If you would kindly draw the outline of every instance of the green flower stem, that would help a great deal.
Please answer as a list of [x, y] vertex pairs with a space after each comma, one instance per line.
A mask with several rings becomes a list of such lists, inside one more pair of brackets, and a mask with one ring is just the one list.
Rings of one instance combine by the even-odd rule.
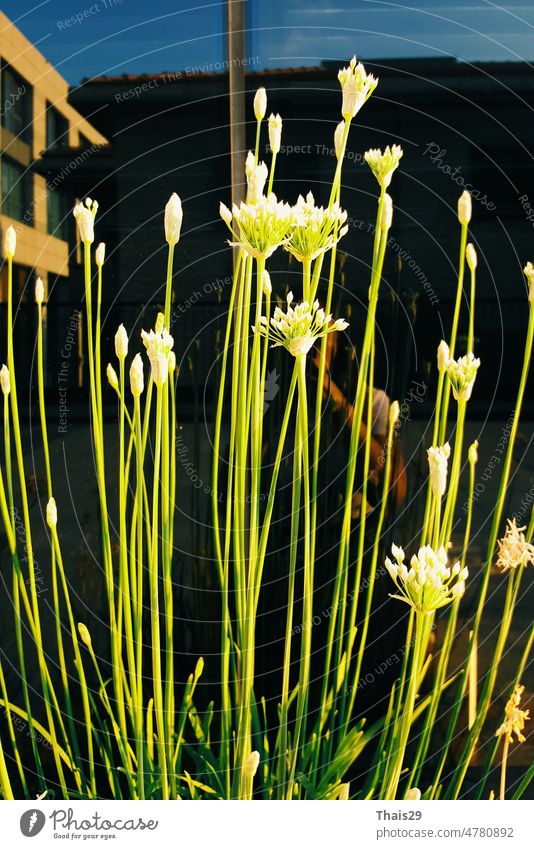
[[33, 720], [30, 707], [29, 689], [28, 689], [21, 617], [19, 583], [26, 589], [20, 568], [16, 551], [15, 511], [14, 504], [11, 453], [11, 443], [9, 417], [9, 396], [4, 394], [4, 440], [6, 475], [9, 505], [7, 501], [2, 474], [0, 468], [0, 491], [3, 519], [13, 563], [13, 597], [15, 632], [24, 703], [29, 719], [29, 732], [36, 769], [42, 787], [46, 786], [38, 748], [33, 729]]
[[287, 799], [293, 798], [295, 777], [299, 748], [305, 736], [310, 676], [313, 610], [313, 591], [314, 585], [313, 564], [311, 560], [311, 529], [308, 426], [307, 394], [306, 383], [306, 355], [297, 355], [298, 409], [297, 427], [298, 431], [298, 457], [299, 473], [302, 479], [304, 526], [303, 606], [298, 689], [297, 696], [296, 717], [292, 743], [291, 765], [287, 793]]
[[[169, 381], [173, 380], [170, 375], [162, 388], [162, 426], [161, 483], [162, 541], [162, 562], [164, 607], [165, 645], [165, 678], [164, 691], [165, 713], [165, 734], [167, 749], [167, 763], [172, 766], [173, 758], [174, 718], [174, 655], [173, 632], [174, 624], [173, 601], [172, 564], [172, 544], [170, 540], [170, 526], [173, 520], [173, 509], [171, 504], [170, 483], [170, 467], [169, 456], [170, 452], [174, 453], [174, 439], [172, 450], [169, 435]], [[170, 779], [170, 790], [171, 798], [176, 799], [176, 779], [171, 768]]]
[[[373, 337], [378, 296], [387, 239], [387, 233], [382, 233], [380, 226], [384, 201], [385, 190], [382, 190], [379, 198], [373, 252], [373, 260], [369, 298], [369, 305], [362, 349], [362, 355], [355, 396], [354, 411], [351, 433], [345, 492], [342, 529], [338, 557], [332, 604], [333, 614], [329, 620], [325, 662], [320, 703], [319, 722], [320, 726], [325, 713], [330, 683], [332, 653], [336, 639], [337, 621], [337, 614], [340, 604], [346, 603], [346, 599], [340, 599], [342, 581], [348, 565], [348, 559], [352, 512], [352, 500], [360, 431], [362, 419], [371, 342]], [[318, 759], [320, 743], [316, 749]]]
[[351, 120], [349, 119], [345, 119], [345, 123], [341, 146], [341, 153], [337, 162], [329, 201], [329, 207], [331, 207], [337, 196], [338, 198], [341, 182], [341, 176], [345, 151], [349, 133]]
[[[385, 450], [385, 462], [379, 515], [372, 552], [371, 562], [367, 582], [367, 589], [365, 607], [354, 675], [352, 677], [352, 681], [349, 704], [346, 715], [344, 730], [346, 734], [354, 710], [357, 688], [360, 677], [365, 650], [370, 620], [378, 559], [380, 542], [386, 513], [391, 476], [391, 459], [395, 429], [395, 422], [390, 419]], [[347, 677], [351, 669], [347, 668]]]
[[[13, 424], [13, 432], [23, 510], [23, 516], [32, 610], [35, 633], [40, 675], [46, 714], [51, 738], [57, 743], [55, 724], [49, 702], [50, 696], [47, 675], [48, 670], [44, 654], [36, 580], [31, 527], [21, 435], [17, 395], [13, 345], [13, 307], [12, 258], [8, 256], [8, 309], [7, 324], [8, 328], [7, 341], [7, 355], [11, 386], [10, 396], [10, 405]], [[58, 753], [54, 749], [54, 758], [62, 791], [67, 794], [62, 764]]]
[[126, 521], [128, 476], [125, 470], [125, 383], [125, 363], [122, 357], [119, 362], [119, 396], [120, 400], [119, 411], [119, 536], [120, 540], [119, 551], [119, 596], [124, 614], [126, 652], [128, 665], [129, 683], [132, 698], [134, 698], [137, 690], [135, 675], [136, 664], [135, 659], [133, 626], [132, 619], [130, 582], [128, 558], [128, 538]]
[[220, 446], [222, 427], [222, 418], [224, 402], [230, 341], [234, 317], [234, 308], [236, 297], [244, 271], [244, 253], [241, 249], [238, 254], [230, 298], [223, 350], [216, 411], [213, 441], [213, 459], [211, 485], [212, 509], [214, 528], [214, 541], [220, 584], [223, 585], [223, 561], [218, 507], [219, 485]]
[[167, 331], [170, 331], [170, 318], [172, 299], [172, 288], [173, 266], [174, 248], [176, 247], [172, 244], [169, 244], [168, 251], [167, 269], [165, 293], [165, 297], [164, 326]]
[[277, 157], [277, 152], [273, 150], [271, 161], [270, 171], [269, 176], [267, 196], [271, 194], [273, 188], [273, 184]]
[[459, 399], [457, 403], [457, 421], [454, 450], [453, 459], [450, 472], [448, 490], [439, 540], [441, 545], [446, 547], [450, 539], [454, 516], [454, 511], [456, 506], [460, 475], [466, 412], [466, 400]]
[[102, 392], [101, 344], [101, 314], [102, 294], [103, 272], [102, 267], [97, 266], [97, 295], [95, 325], [95, 384], [97, 404], [97, 408], [100, 413], [99, 420], [99, 426], [100, 438], [103, 444], [104, 437], [103, 432], [103, 415]]
[[422, 668], [425, 648], [426, 620], [427, 614], [415, 611], [415, 629], [414, 644], [412, 653], [411, 668], [406, 697], [400, 722], [400, 731], [394, 757], [391, 775], [384, 798], [388, 800], [396, 799], [400, 779], [414, 711], [418, 685]]
[[[343, 735], [347, 729], [345, 706], [349, 682], [351, 655], [356, 632], [356, 620], [363, 564], [367, 510], [367, 493], [370, 470], [371, 443], [372, 437], [374, 374], [375, 344], [372, 336], [367, 389], [367, 437], [365, 441], [364, 452], [363, 478], [360, 509], [360, 518], [358, 532], [358, 542], [355, 573], [352, 587], [351, 600], [348, 622], [348, 627], [345, 629], [345, 616], [346, 606], [342, 607], [340, 614], [340, 632], [341, 638], [338, 644], [338, 653], [340, 651], [345, 630], [347, 634], [345, 653], [345, 673], [341, 691], [340, 714], [340, 721]], [[338, 658], [340, 663], [342, 655], [338, 654]], [[345, 575], [348, 582], [348, 569]], [[336, 659], [336, 669], [338, 664]]]
[[516, 571], [512, 570], [509, 575], [507, 590], [503, 613], [496, 644], [480, 697], [475, 720], [467, 735], [456, 769], [444, 797], [448, 799], [456, 799], [459, 793], [491, 704], [494, 689], [500, 664], [506, 644], [523, 572], [525, 566], [519, 566]]
[[474, 349], [474, 327], [475, 307], [476, 285], [476, 266], [470, 271], [470, 301], [469, 320], [468, 341], [467, 352], [472, 353]]
[[294, 605], [296, 564], [297, 560], [301, 493], [301, 459], [299, 451], [299, 442], [300, 436], [297, 430], [295, 437], [295, 445], [293, 457], [293, 483], [289, 563], [286, 627], [284, 646], [284, 652], [279, 733], [277, 742], [278, 746], [278, 755], [276, 799], [292, 798], [287, 793], [288, 735], [289, 694]]
[[1, 741], [0, 739], [0, 786], [4, 800], [14, 800], [14, 796], [8, 772], [4, 754]]
[[[432, 691], [429, 709], [421, 735], [419, 745], [415, 756], [411, 774], [407, 785], [411, 787], [418, 786], [426, 755], [430, 744], [439, 706], [444, 690], [444, 683], [446, 679], [450, 657], [454, 642], [460, 598], [452, 603], [444, 639], [440, 650], [438, 667]], [[467, 516], [462, 548], [461, 563], [461, 568], [465, 568], [471, 534], [473, 507], [473, 500], [475, 481], [475, 462], [469, 461], [469, 479]]]
[[149, 568], [151, 632], [152, 642], [152, 673], [155, 715], [156, 719], [158, 755], [161, 781], [162, 799], [169, 799], [169, 789], [167, 763], [167, 752], [165, 736], [164, 706], [161, 667], [161, 651], [159, 609], [159, 498], [162, 432], [162, 389], [157, 386], [156, 421], [156, 435], [154, 454], [154, 468], [151, 523], [152, 531], [150, 564]]
[[[471, 653], [477, 641], [488, 588], [492, 562], [499, 529], [501, 522], [509, 479], [516, 436], [526, 387], [534, 336], [534, 306], [530, 304], [528, 325], [522, 370], [519, 384], [512, 425], [502, 472], [496, 504], [493, 513], [482, 583], [464, 670], [460, 680], [457, 697], [451, 715], [445, 741], [432, 784], [434, 795], [437, 791], [449, 749], [459, 717], [469, 669]], [[464, 764], [465, 769], [459, 764], [455, 778], [456, 785], [460, 779], [460, 787], [468, 764]]]
[[[56, 527], [50, 528], [52, 545], [59, 569], [66, 606], [77, 672], [79, 677], [87, 744], [87, 754], [89, 770], [89, 784], [88, 789], [90, 797], [96, 798], [97, 794], [94, 754], [91, 710], [89, 702], [88, 689], [82, 658], [80, 653], [78, 637], [71, 604], [69, 589], [65, 573], [60, 545]], [[76, 761], [80, 762], [79, 756]]]
[[[0, 691], [3, 702], [8, 728], [9, 738], [22, 787], [25, 798], [29, 800], [30, 796], [22, 763], [13, 724], [12, 713], [10, 706], [2, 663], [0, 661]], [[5, 799], [2, 780], [0, 778], [0, 788]], [[0, 739], [0, 750], [2, 745]]]
[[[509, 690], [509, 698], [514, 691], [516, 685], [520, 684], [525, 669], [530, 659], [532, 650], [534, 643], [534, 624], [530, 630], [529, 637], [521, 657], [520, 662]], [[495, 736], [491, 745], [487, 756], [483, 774], [479, 784], [479, 790], [477, 798], [481, 800], [500, 742], [500, 737]], [[504, 722], [505, 716], [503, 710], [501, 722]]]
[[[450, 357], [453, 358], [455, 353], [461, 305], [463, 293], [463, 285], [465, 269], [465, 254], [468, 230], [468, 224], [462, 224], [461, 229], [457, 289], [450, 340], [449, 345]], [[444, 443], [446, 434], [451, 386], [450, 381], [446, 381], [441, 402], [441, 419], [439, 435], [439, 445]]]
[[144, 588], [143, 523], [144, 453], [142, 444], [140, 401], [139, 395], [134, 395], [134, 424], [136, 439], [136, 484], [134, 504], [134, 515], [136, 519], [136, 560], [137, 586], [136, 590], [137, 606], [135, 618], [136, 680], [136, 696], [135, 700], [136, 710], [135, 720], [136, 734], [136, 755], [138, 775], [137, 787], [139, 799], [145, 799], [144, 747], [143, 690], [143, 606]]
[[115, 605], [115, 591], [112, 560], [105, 475], [104, 446], [102, 436], [102, 411], [98, 407], [98, 394], [95, 367], [92, 308], [91, 273], [91, 243], [84, 243], [84, 276], [86, 305], [87, 335], [91, 406], [93, 425], [93, 437], [95, 448], [97, 482], [101, 509], [101, 521], [103, 541], [103, 554], [110, 618], [110, 627], [113, 681], [121, 731], [126, 739], [127, 733], [121, 673], [122, 666], [117, 621], [117, 611]]

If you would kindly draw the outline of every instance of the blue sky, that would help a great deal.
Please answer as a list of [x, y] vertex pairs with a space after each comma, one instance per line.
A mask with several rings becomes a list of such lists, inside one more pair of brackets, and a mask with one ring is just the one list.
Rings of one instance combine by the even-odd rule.
[[[355, 52], [361, 59], [452, 55], [465, 61], [534, 59], [534, 0], [495, 3], [488, 0], [453, 0], [449, 2], [430, 0], [251, 0], [247, 52], [255, 58], [254, 67], [268, 67], [318, 64], [323, 59], [345, 59]], [[226, 3], [210, 0], [93, 0], [3, 0], [2, 9], [71, 83], [76, 84], [82, 77], [103, 74], [156, 72], [197, 67], [216, 70], [224, 57]]]

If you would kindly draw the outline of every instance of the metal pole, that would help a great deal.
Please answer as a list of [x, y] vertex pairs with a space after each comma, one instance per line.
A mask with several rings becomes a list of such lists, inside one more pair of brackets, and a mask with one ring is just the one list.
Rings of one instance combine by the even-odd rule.
[[229, 79], [230, 129], [231, 182], [232, 188], [232, 202], [239, 204], [244, 198], [244, 166], [246, 141], [245, 130], [245, 84], [244, 73], [245, 43], [245, 0], [228, 0], [228, 45]]

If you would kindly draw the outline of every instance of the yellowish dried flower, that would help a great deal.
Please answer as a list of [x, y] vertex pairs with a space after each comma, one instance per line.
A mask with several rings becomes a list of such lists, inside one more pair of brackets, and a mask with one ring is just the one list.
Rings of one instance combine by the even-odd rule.
[[497, 737], [505, 736], [506, 742], [513, 743], [513, 734], [515, 733], [519, 743], [525, 742], [526, 738], [522, 733], [525, 727], [525, 722], [530, 719], [530, 714], [529, 710], [523, 710], [519, 707], [521, 698], [524, 691], [524, 686], [516, 684], [513, 692], [509, 699], [505, 708], [505, 720], [496, 733]]
[[516, 523], [515, 519], [508, 519], [507, 526], [504, 537], [498, 543], [498, 552], [497, 567], [503, 572], [515, 569], [519, 566], [525, 566], [529, 563], [534, 565], [534, 545], [527, 542], [524, 533], [526, 526], [518, 527]]

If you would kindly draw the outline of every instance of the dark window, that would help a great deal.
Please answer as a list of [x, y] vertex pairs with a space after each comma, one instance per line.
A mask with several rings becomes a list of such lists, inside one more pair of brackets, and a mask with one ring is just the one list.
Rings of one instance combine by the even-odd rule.
[[67, 240], [68, 236], [67, 226], [68, 222], [68, 208], [67, 199], [64, 191], [59, 188], [53, 189], [48, 186], [47, 193], [47, 225], [48, 233], [60, 239]]
[[30, 85], [9, 68], [3, 68], [1, 73], [2, 87], [1, 118], [2, 126], [18, 138], [28, 143], [31, 141], [31, 125], [32, 121], [31, 106], [32, 89]]
[[69, 125], [68, 121], [59, 111], [48, 103], [46, 117], [46, 144], [47, 148], [54, 146], [58, 146], [63, 147], [68, 145], [68, 137]]
[[32, 176], [24, 167], [3, 155], [1, 165], [1, 181], [2, 213], [27, 225], [31, 225], [33, 220], [33, 181]]

